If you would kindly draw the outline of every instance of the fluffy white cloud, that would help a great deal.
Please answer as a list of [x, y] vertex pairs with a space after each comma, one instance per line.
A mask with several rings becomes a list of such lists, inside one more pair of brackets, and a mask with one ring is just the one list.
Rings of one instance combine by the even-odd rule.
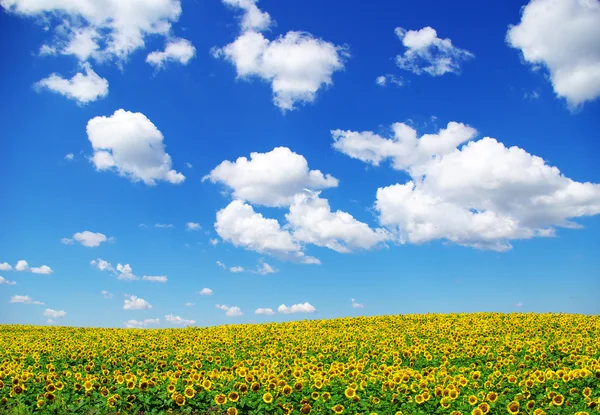
[[14, 269], [17, 271], [24, 272], [28, 271], [37, 274], [42, 274], [47, 275], [52, 273], [53, 271], [49, 266], [45, 265], [43, 265], [39, 267], [30, 267], [27, 261], [23, 260], [19, 260], [15, 266]]
[[59, 318], [63, 318], [66, 316], [66, 312], [64, 310], [60, 310], [46, 309], [43, 313], [44, 316], [53, 319]]
[[111, 299], [113, 298], [113, 294], [105, 290], [102, 290], [101, 293], [105, 299]]
[[351, 303], [353, 308], [364, 308], [364, 305], [357, 302], [356, 301], [354, 298], [352, 298]]
[[42, 302], [33, 300], [31, 297], [27, 296], [19, 295], [14, 295], [16, 296], [12, 296], [9, 302], [12, 303], [19, 303], [28, 304], [43, 305], [44, 303]]
[[265, 218], [259, 213], [255, 213], [253, 207], [239, 200], [234, 200], [226, 207], [217, 212], [217, 219], [215, 223], [215, 229], [221, 238], [226, 241], [249, 250], [274, 255], [286, 259], [291, 259], [305, 263], [319, 263], [318, 259], [306, 256], [302, 251], [300, 246], [288, 231], [281, 228], [277, 220]]
[[251, 30], [260, 31], [268, 29], [272, 22], [269, 14], [260, 10], [256, 4], [258, 0], [223, 0], [223, 3], [229, 6], [241, 9], [243, 13], [240, 24], [242, 30], [245, 31]]
[[94, 118], [89, 121], [86, 128], [88, 137], [94, 150], [92, 160], [97, 170], [113, 170], [135, 182], [142, 181], [147, 185], [155, 185], [157, 179], [177, 184], [186, 180], [184, 175], [172, 169], [171, 157], [165, 151], [162, 134], [148, 118], [141, 113], [135, 113], [119, 109], [111, 117], [99, 116]]
[[186, 230], [190, 231], [194, 231], [202, 229], [199, 223], [191, 222], [187, 222], [186, 225]]
[[324, 175], [320, 170], [310, 170], [307, 161], [303, 156], [293, 152], [288, 147], [278, 147], [267, 153], [252, 152], [249, 160], [245, 157], [239, 157], [235, 162], [223, 161], [202, 180], [209, 180], [214, 183], [221, 183], [231, 189], [234, 197], [255, 204], [270, 206], [286, 206], [293, 202], [294, 195], [306, 189], [318, 190], [338, 186], [338, 180], [328, 174]]
[[143, 276], [142, 279], [143, 280], [152, 282], [165, 283], [167, 282], [167, 277], [165, 276]]
[[129, 320], [124, 323], [125, 327], [128, 328], [141, 328], [146, 327], [152, 324], [159, 324], [160, 322], [161, 321], [157, 318], [153, 319], [145, 319], [141, 321], [133, 320]]
[[328, 201], [319, 197], [319, 192], [304, 192], [295, 196], [294, 202], [290, 207], [290, 211], [285, 217], [295, 239], [302, 242], [324, 247], [343, 253], [347, 253], [357, 249], [370, 249], [391, 238], [389, 232], [381, 228], [371, 229], [367, 224], [358, 221], [351, 215], [340, 210], [332, 212]]
[[345, 47], [338, 46], [315, 37], [307, 32], [291, 31], [273, 41], [266, 39], [260, 31], [267, 29], [272, 24], [269, 14], [260, 10], [256, 5], [256, 0], [222, 0], [225, 4], [242, 9], [244, 13], [241, 22], [241, 33], [235, 41], [225, 47], [213, 49], [213, 56], [222, 57], [231, 62], [236, 68], [238, 78], [245, 79], [256, 77], [270, 83], [274, 97], [274, 102], [282, 111], [293, 110], [297, 103], [306, 103], [314, 101], [317, 91], [323, 86], [332, 85], [332, 73], [344, 69], [344, 61], [349, 55]]
[[117, 277], [120, 280], [137, 280], [138, 278], [133, 273], [132, 268], [129, 264], [121, 265], [123, 264], [118, 264], [116, 269]]
[[54, 37], [44, 50], [54, 53], [73, 55], [83, 62], [93, 57], [98, 60], [116, 58], [124, 61], [134, 50], [145, 47], [145, 38], [149, 35], [168, 36], [172, 23], [177, 21], [181, 13], [181, 5], [179, 0], [54, 0], [0, 0], [0, 4], [5, 10], [24, 16], [41, 19], [50, 27]]
[[525, 61], [537, 67], [542, 66], [548, 69], [555, 94], [565, 98], [571, 108], [600, 97], [600, 23], [600, 3], [596, 0], [532, 0], [523, 9], [520, 23], [509, 28], [506, 38], [509, 45], [520, 50]]
[[275, 313], [273, 309], [269, 308], [259, 308], [255, 310], [255, 314], [264, 315], [274, 315]]
[[384, 87], [390, 84], [392, 84], [398, 86], [403, 86], [404, 83], [403, 83], [402, 79], [397, 77], [392, 74], [388, 74], [386, 75], [382, 75], [377, 77], [375, 83], [380, 86]]
[[166, 45], [164, 51], [154, 51], [147, 55], [146, 62], [159, 69], [163, 67], [168, 62], [177, 62], [183, 65], [187, 65], [191, 59], [195, 56], [196, 52], [195, 48], [189, 40], [179, 38], [169, 41]]
[[183, 318], [179, 316], [175, 316], [171, 314], [167, 315], [165, 315], [165, 318], [169, 323], [181, 325], [191, 325], [196, 324], [196, 320], [191, 320], [183, 319]]
[[503, 251], [511, 248], [510, 240], [552, 236], [556, 227], [576, 227], [571, 218], [600, 214], [600, 184], [574, 182], [561, 174], [558, 168], [549, 165], [541, 158], [530, 154], [517, 146], [508, 148], [493, 138], [485, 137], [476, 141], [469, 141], [476, 134], [475, 130], [462, 124], [451, 123], [437, 134], [424, 135], [418, 139], [415, 130], [404, 124], [396, 123], [393, 127], [394, 137], [384, 138], [370, 132], [333, 131], [334, 147], [348, 155], [374, 165], [389, 158], [394, 168], [408, 173], [412, 180], [378, 189], [375, 206], [381, 224], [387, 227], [401, 243], [420, 243], [439, 239], [477, 248]]
[[440, 76], [446, 73], [459, 73], [461, 63], [466, 60], [473, 58], [474, 56], [471, 52], [453, 46], [451, 40], [438, 38], [436, 30], [430, 27], [425, 27], [419, 30], [406, 30], [399, 27], [395, 29], [395, 33], [402, 42], [406, 50], [404, 54], [396, 56], [396, 63], [402, 69], [407, 70], [419, 75], [425, 72], [432, 76]]
[[13, 269], [13, 268], [9, 263], [5, 262], [1, 263], [0, 264], [0, 271], [12, 271]]
[[239, 307], [235, 306], [231, 306], [219, 305], [217, 303], [216, 307], [226, 312], [225, 315], [229, 317], [236, 317], [241, 316], [244, 314], [243, 313]]
[[[37, 90], [46, 89], [58, 93], [70, 99], [77, 101], [78, 104], [84, 104], [95, 101], [108, 95], [109, 87], [108, 81], [95, 73], [88, 63], [82, 65], [83, 72], [78, 72], [70, 79], [66, 79], [55, 73], [35, 83], [34, 86]], [[72, 161], [72, 158], [67, 159]]]
[[197, 292], [199, 293], [197, 294], [207, 296], [213, 295], [213, 290], [209, 288], [204, 288]]
[[[108, 239], [104, 234], [91, 232], [86, 230], [82, 232], [78, 232], [73, 235], [73, 239], [80, 243], [82, 245], [86, 247], [96, 247], [103, 243], [107, 241]], [[64, 243], [71, 244], [72, 242], [67, 241], [73, 241], [67, 238], [63, 238], [62, 242]]]
[[230, 272], [235, 273], [241, 273], [245, 271], [243, 267], [239, 266], [234, 266], [229, 268]]
[[139, 298], [133, 295], [128, 295], [126, 299], [124, 300], [124, 304], [123, 309], [126, 310], [138, 310], [151, 309], [152, 305], [145, 300], [141, 298]]
[[90, 263], [92, 265], [99, 269], [101, 271], [108, 271], [114, 273], [115, 273], [115, 269], [113, 267], [109, 262], [99, 258], [96, 260], [91, 260]]
[[5, 277], [0, 276], [0, 285], [16, 285], [16, 283], [15, 281], [11, 281], [4, 278]]
[[283, 314], [306, 313], [314, 313], [317, 309], [309, 303], [306, 302], [302, 304], [295, 304], [289, 307], [283, 304], [278, 307], [278, 312]]

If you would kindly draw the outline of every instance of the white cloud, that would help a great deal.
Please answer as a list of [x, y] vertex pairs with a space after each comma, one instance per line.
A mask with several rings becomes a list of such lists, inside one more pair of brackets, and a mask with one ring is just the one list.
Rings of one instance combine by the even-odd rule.
[[255, 204], [270, 206], [284, 206], [292, 203], [294, 195], [306, 188], [316, 190], [338, 186], [338, 180], [329, 174], [323, 175], [322, 171], [309, 169], [307, 160], [303, 156], [293, 152], [288, 147], [278, 147], [267, 153], [252, 152], [249, 160], [245, 157], [240, 157], [234, 162], [224, 161], [209, 173], [203, 180], [209, 179], [213, 183], [221, 183], [231, 189], [234, 197]]
[[113, 294], [105, 290], [102, 290], [101, 293], [105, 299], [111, 299], [113, 298]]
[[46, 51], [75, 56], [82, 61], [92, 58], [100, 61], [115, 58], [124, 61], [134, 50], [145, 47], [145, 37], [151, 35], [168, 36], [172, 23], [177, 21], [181, 13], [181, 5], [179, 0], [156, 0], [152, 1], [142, 0], [57, 0], [53, 1], [39, 0], [1, 0], [0, 4], [5, 10], [24, 16], [43, 20], [52, 30], [54, 37], [46, 47]]
[[227, 269], [227, 266], [223, 263], [220, 261], [216, 261], [217, 266], [221, 267], [219, 268]]
[[199, 293], [197, 294], [207, 296], [213, 295], [213, 290], [209, 288], [204, 288], [197, 292]]
[[351, 303], [353, 308], [364, 308], [364, 305], [357, 302], [356, 301], [353, 297]]
[[234, 200], [226, 207], [217, 212], [217, 219], [215, 223], [215, 229], [221, 238], [226, 241], [249, 250], [278, 256], [283, 259], [290, 259], [305, 263], [319, 263], [318, 259], [306, 256], [299, 245], [288, 231], [281, 228], [277, 220], [264, 218], [261, 213], [255, 213], [253, 207], [238, 200]]
[[531, 0], [522, 10], [521, 22], [517, 25], [510, 27], [506, 36], [507, 44], [520, 50], [525, 61], [537, 68], [543, 66], [548, 70], [555, 93], [559, 96], [565, 98], [570, 107], [574, 108], [588, 101], [594, 100], [600, 96], [600, 23], [600, 3], [596, 0]]
[[48, 317], [52, 319], [60, 318], [64, 318], [66, 316], [66, 312], [62, 310], [59, 310], [47, 309], [43, 312], [43, 316]]
[[144, 224], [145, 223], [140, 223], [139, 226], [141, 228], [148, 228], [148, 225]]
[[388, 74], [386, 75], [382, 75], [377, 77], [375, 83], [380, 86], [384, 87], [390, 84], [393, 84], [400, 87], [404, 84], [401, 78], [399, 78], [392, 74]]
[[314, 313], [317, 309], [309, 303], [306, 302], [302, 304], [295, 304], [289, 307], [283, 304], [278, 307], [278, 312], [283, 314], [306, 313]]
[[258, 31], [262, 31], [268, 29], [272, 22], [269, 14], [260, 10], [256, 4], [258, 0], [223, 0], [223, 3], [229, 6], [238, 8], [243, 10], [243, 14], [241, 18], [240, 26], [243, 31], [253, 30]]
[[74, 240], [69, 238], [61, 238], [61, 243], [67, 245], [72, 245], [74, 244]]
[[1, 263], [0, 264], [0, 271], [9, 271], [13, 270], [13, 268], [9, 263], [5, 262]]
[[131, 320], [126, 321], [124, 324], [126, 328], [141, 328], [146, 327], [152, 324], [159, 324], [161, 321], [157, 318], [153, 319], [144, 319], [143, 321]]
[[255, 314], [264, 315], [274, 315], [275, 313], [273, 309], [269, 308], [259, 308], [255, 310]]
[[117, 264], [116, 273], [118, 274], [117, 277], [120, 280], [129, 280], [129, 281], [139, 279], [133, 274], [132, 267], [128, 264], [123, 265], [121, 264]]
[[170, 228], [174, 228], [174, 225], [172, 224], [166, 224], [156, 223], [153, 227], [166, 229]]
[[28, 271], [37, 274], [42, 274], [47, 275], [52, 273], [53, 271], [49, 266], [45, 265], [43, 265], [39, 267], [30, 267], [27, 261], [23, 260], [19, 260], [15, 266], [14, 269], [17, 271], [24, 272]]
[[64, 158], [65, 160], [70, 161], [74, 160], [74, 156], [75, 157], [73, 153], [69, 153], [64, 156]]
[[147, 185], [155, 185], [157, 179], [177, 184], [186, 180], [184, 175], [172, 169], [171, 157], [165, 151], [162, 134], [148, 118], [141, 113], [135, 113], [119, 109], [111, 117], [99, 116], [94, 118], [89, 121], [86, 128], [88, 137], [94, 150], [92, 160], [97, 170], [113, 170], [135, 182], [142, 181]]
[[5, 277], [0, 276], [0, 285], [16, 285], [16, 283], [15, 281], [11, 281], [4, 278]]
[[199, 223], [191, 222], [187, 222], [186, 225], [186, 230], [190, 231], [194, 231], [202, 229]]
[[66, 79], [55, 73], [35, 83], [34, 86], [37, 90], [46, 89], [58, 93], [70, 99], [77, 101], [78, 104], [86, 104], [108, 96], [109, 85], [107, 80], [97, 75], [88, 63], [82, 65], [83, 72], [78, 72], [70, 79]]
[[219, 305], [217, 303], [216, 307], [226, 312], [225, 315], [229, 317], [236, 317], [241, 316], [244, 314], [243, 313], [239, 307], [235, 306], [231, 306]]
[[193, 168], [193, 165], [191, 163], [187, 162], [185, 163], [186, 167], [191, 168]]
[[113, 267], [109, 262], [99, 258], [96, 260], [91, 260], [90, 263], [92, 265], [99, 269], [101, 271], [108, 271], [113, 273], [117, 273]]
[[124, 302], [123, 310], [138, 310], [151, 309], [152, 305], [145, 300], [141, 298], [139, 298], [133, 295], [128, 295]]
[[219, 242], [218, 239], [210, 239], [209, 242], [212, 246], [216, 246]]
[[393, 126], [394, 137], [386, 139], [371, 132], [333, 131], [334, 147], [344, 153], [376, 166], [385, 159], [390, 159], [394, 168], [409, 174], [411, 180], [403, 184], [399, 183], [378, 189], [375, 206], [381, 224], [389, 229], [400, 243], [420, 243], [439, 239], [477, 248], [503, 251], [511, 248], [510, 240], [553, 236], [555, 227], [576, 227], [571, 218], [600, 214], [600, 184], [574, 182], [561, 174], [558, 168], [548, 165], [542, 158], [535, 156], [516, 146], [508, 148], [493, 138], [485, 137], [476, 141], [470, 141], [476, 134], [475, 129], [453, 122], [436, 134], [423, 135], [419, 139], [415, 130], [405, 124], [398, 123]]
[[295, 239], [302, 242], [324, 247], [343, 253], [347, 253], [357, 249], [370, 249], [390, 239], [390, 233], [382, 228], [372, 229], [366, 224], [358, 221], [351, 215], [340, 210], [332, 212], [327, 200], [320, 198], [318, 192], [305, 192], [296, 195], [286, 219]]
[[[104, 234], [91, 232], [86, 230], [82, 232], [78, 232], [73, 235], [73, 239], [80, 243], [82, 245], [86, 247], [96, 247], [107, 241], [108, 239]], [[61, 241], [68, 244], [72, 244], [72, 241], [67, 238], [63, 238]], [[70, 243], [64, 241], [71, 241]]]
[[234, 266], [229, 268], [230, 272], [235, 273], [241, 273], [245, 271], [243, 267], [239, 266]]
[[406, 50], [403, 55], [396, 56], [396, 63], [400, 68], [414, 73], [419, 75], [425, 72], [432, 76], [440, 76], [446, 73], [460, 73], [460, 66], [462, 62], [475, 57], [472, 53], [466, 50], [453, 46], [451, 40], [438, 38], [436, 30], [430, 27], [425, 27], [419, 30], [406, 30], [399, 27], [395, 29], [395, 33], [402, 42]]
[[258, 274], [265, 275], [279, 272], [279, 270], [273, 267], [267, 263], [262, 260], [260, 260], [258, 265], [256, 271], [252, 271]]
[[28, 304], [43, 305], [44, 303], [42, 302], [33, 300], [31, 297], [27, 296], [19, 295], [14, 295], [16, 296], [12, 296], [9, 302], [12, 303], [19, 303]]
[[158, 69], [162, 68], [166, 62], [177, 62], [183, 65], [187, 65], [191, 59], [195, 56], [196, 52], [195, 48], [189, 40], [178, 38], [180, 39], [173, 39], [166, 44], [164, 51], [154, 51], [147, 55], [146, 62]]
[[23, 260], [19, 260], [16, 265], [15, 268], [16, 271], [24, 272], [25, 271], [29, 271], [30, 269], [28, 264], [27, 261]]
[[196, 320], [188, 320], [184, 319], [179, 316], [175, 316], [171, 314], [167, 315], [165, 315], [165, 318], [169, 323], [181, 325], [191, 325], [196, 324]]
[[152, 282], [165, 283], [167, 282], [167, 277], [165, 276], [143, 276], [142, 279], [143, 280]]
[[191, 302], [188, 302], [184, 303], [184, 306], [188, 307], [192, 307], [195, 306], [195, 303]]

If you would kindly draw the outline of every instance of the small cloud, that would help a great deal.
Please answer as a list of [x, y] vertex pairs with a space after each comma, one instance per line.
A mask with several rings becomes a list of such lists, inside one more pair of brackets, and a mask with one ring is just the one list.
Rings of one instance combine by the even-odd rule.
[[137, 280], [138, 278], [133, 274], [132, 267], [128, 264], [123, 265], [119, 263], [116, 268], [117, 272], [117, 279], [122, 280], [129, 280], [127, 281]]
[[74, 240], [69, 238], [63, 238], [59, 241], [63, 244], [68, 245], [72, 245], [74, 244]]
[[53, 271], [50, 267], [46, 265], [42, 265], [41, 267], [32, 267], [31, 270], [32, 273], [39, 274], [47, 275], [52, 273]]
[[74, 160], [74, 155], [73, 153], [69, 153], [64, 156], [64, 158], [65, 160], [70, 161]]
[[306, 313], [314, 313], [317, 309], [309, 303], [306, 302], [302, 304], [295, 304], [289, 307], [283, 304], [278, 307], [278, 312], [283, 314]]
[[162, 224], [158, 223], [154, 225], [157, 228], [174, 228], [174, 225], [172, 224]]
[[531, 92], [525, 92], [523, 98], [523, 99], [534, 100], [538, 99], [540, 95], [539, 92], [540, 91], [535, 90]]
[[231, 307], [223, 305], [218, 305], [217, 303], [216, 307], [226, 312], [225, 315], [229, 317], [236, 317], [241, 316], [244, 314], [243, 313], [239, 307], [235, 306], [231, 306]]
[[200, 295], [208, 296], [213, 295], [213, 290], [209, 288], [204, 288], [197, 292]]
[[221, 262], [220, 261], [216, 261], [216, 264], [220, 267], [224, 269], [227, 269], [227, 266]]
[[124, 324], [126, 328], [142, 328], [146, 327], [151, 324], [159, 324], [160, 320], [158, 318], [154, 319], [144, 319], [143, 321], [131, 320], [126, 321]]
[[[100, 233], [91, 232], [86, 230], [87, 231], [79, 232], [75, 233], [72, 238], [78, 242], [82, 245], [86, 247], [97, 247], [101, 244], [109, 239], [104, 234]], [[62, 238], [65, 240], [69, 238]]]
[[12, 296], [9, 302], [12, 303], [19, 303], [28, 304], [43, 305], [44, 303], [42, 302], [33, 300], [31, 297], [27, 296], [19, 295], [14, 295], [16, 296]]
[[220, 242], [216, 239], [210, 239], [209, 242], [212, 246], [215, 246]]
[[105, 299], [111, 299], [113, 298], [113, 294], [105, 290], [102, 290], [101, 293]]
[[141, 228], [148, 228], [148, 225], [143, 223], [140, 223], [139, 226]]
[[258, 265], [256, 271], [251, 271], [258, 274], [265, 275], [279, 272], [279, 270], [273, 267], [267, 263], [262, 260], [260, 260]]
[[356, 301], [353, 297], [352, 299], [352, 307], [355, 308], [364, 308], [364, 305], [356, 302]]
[[524, 306], [525, 305], [521, 302], [519, 302], [515, 304], [515, 306], [520, 308]]
[[193, 168], [193, 165], [191, 163], [187, 162], [185, 164], [187, 168]]
[[1, 263], [0, 264], [0, 271], [12, 271], [13, 269], [13, 268], [9, 263], [5, 262]]
[[191, 222], [187, 222], [186, 225], [186, 230], [191, 231], [196, 231], [201, 229], [201, 227], [199, 223]]
[[194, 320], [188, 320], [184, 319], [179, 316], [175, 316], [171, 314], [165, 316], [165, 319], [169, 322], [174, 324], [183, 325], [192, 325], [196, 323], [196, 321]]
[[167, 281], [167, 277], [165, 276], [144, 276], [143, 275], [142, 280], [153, 282], [166, 283]]
[[269, 308], [259, 308], [255, 310], [255, 314], [264, 315], [274, 315], [275, 313], [275, 311], [273, 309]]
[[400, 87], [404, 85], [402, 78], [399, 78], [392, 74], [385, 74], [387, 75], [382, 75], [377, 77], [375, 82], [378, 86], [385, 87], [391, 84], [395, 85]]
[[63, 310], [59, 310], [47, 309], [43, 312], [43, 316], [48, 317], [52, 319], [60, 318], [64, 318], [66, 316], [66, 312]]
[[195, 303], [191, 302], [188, 302], [184, 303], [184, 306], [188, 307], [192, 307], [195, 306]]
[[30, 269], [28, 264], [27, 261], [23, 260], [19, 260], [16, 265], [15, 268], [15, 270], [20, 272], [29, 271], [29, 269]]
[[235, 273], [241, 273], [245, 271], [243, 267], [239, 266], [229, 267], [230, 272]]
[[4, 278], [5, 277], [0, 276], [0, 285], [16, 285], [16, 283], [15, 281], [11, 281]]
[[128, 298], [125, 299], [123, 309], [126, 310], [138, 310], [151, 309], [152, 305], [145, 300], [141, 298], [139, 298], [133, 295], [129, 295]]

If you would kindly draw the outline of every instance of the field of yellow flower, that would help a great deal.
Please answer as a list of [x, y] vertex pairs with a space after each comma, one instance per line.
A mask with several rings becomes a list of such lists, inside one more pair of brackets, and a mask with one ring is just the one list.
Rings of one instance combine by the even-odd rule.
[[221, 327], [153, 330], [18, 326], [0, 326], [0, 413], [19, 409], [28, 413], [77, 414], [81, 413], [112, 414], [118, 413], [247, 414], [424, 414], [600, 414], [600, 316], [549, 314], [514, 314], [480, 313], [472, 314], [382, 316], [256, 325], [230, 325]]

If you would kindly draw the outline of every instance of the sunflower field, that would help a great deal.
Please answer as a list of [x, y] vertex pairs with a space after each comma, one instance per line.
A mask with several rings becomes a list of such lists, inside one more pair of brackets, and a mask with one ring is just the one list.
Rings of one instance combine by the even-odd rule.
[[407, 414], [474, 414], [600, 414], [600, 316], [553, 314], [515, 314], [479, 313], [409, 315], [318, 320], [274, 324], [232, 325], [206, 328], [166, 329], [113, 329], [23, 326], [0, 326], [0, 412], [59, 414], [253, 414]]

